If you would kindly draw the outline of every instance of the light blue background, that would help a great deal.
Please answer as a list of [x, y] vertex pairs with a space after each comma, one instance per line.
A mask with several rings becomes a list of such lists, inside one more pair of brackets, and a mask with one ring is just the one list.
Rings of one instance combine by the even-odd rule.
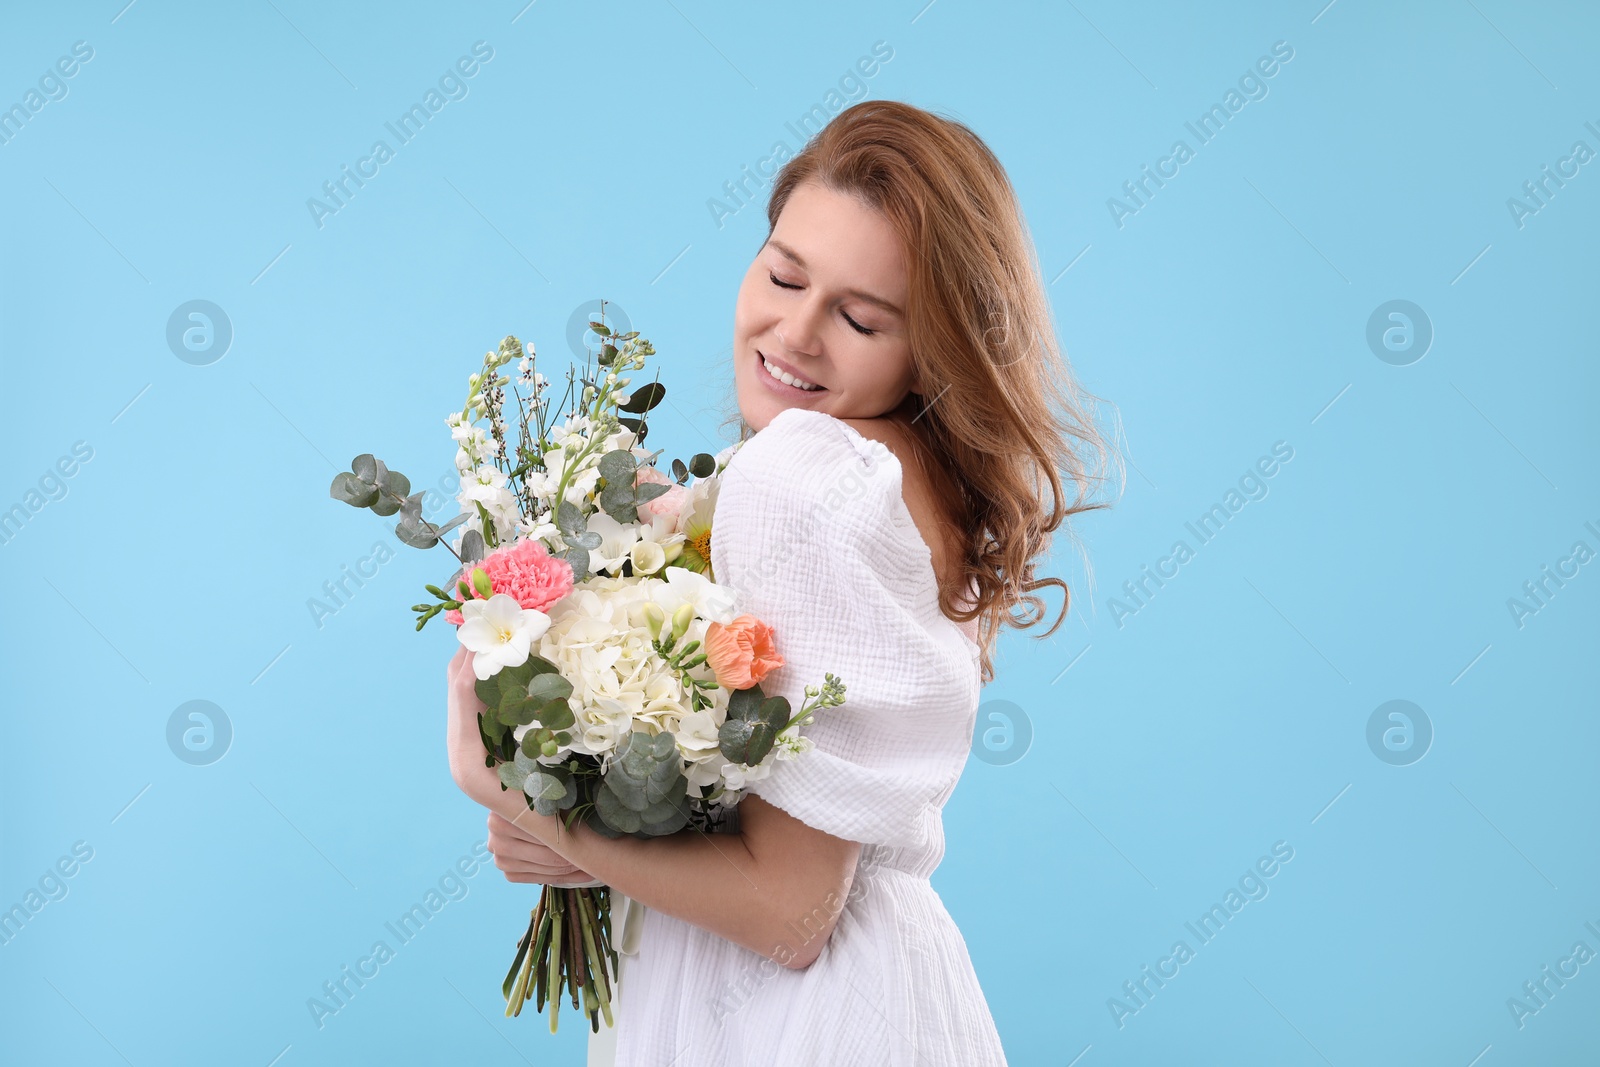
[[[1012, 701], [1034, 733], [1020, 760], [971, 763], [946, 812], [948, 855], [933, 881], [962, 929], [1013, 1064], [1578, 1064], [1600, 1057], [1600, 962], [1591, 962], [1520, 1029], [1506, 1002], [1600, 927], [1596, 691], [1600, 564], [1590, 563], [1519, 627], [1506, 603], [1581, 540], [1599, 551], [1594, 306], [1600, 162], [1587, 165], [1519, 228], [1506, 203], [1600, 124], [1597, 9], [1577, 2], [1114, 4], [839, 3], [734, 7], [693, 0], [623, 4], [324, 5], [295, 1], [6, 5], [0, 20], [0, 105], [10, 106], [80, 39], [95, 55], [0, 151], [4, 471], [0, 508], [11, 508], [80, 440], [94, 454], [0, 551], [7, 596], [0, 907], [16, 903], [77, 840], [94, 855], [0, 952], [5, 1062], [99, 1064], [581, 1063], [587, 1031], [571, 1011], [554, 1038], [538, 1016], [503, 1020], [498, 985], [534, 893], [487, 868], [320, 1030], [305, 1005], [485, 835], [481, 814], [449, 781], [442, 744], [448, 627], [413, 633], [407, 607], [448, 568], [327, 495], [328, 480], [358, 452], [373, 451], [422, 485], [451, 469], [445, 418], [482, 353], [512, 331], [556, 355], [574, 307], [604, 295], [656, 344], [670, 394], [650, 440], [679, 456], [717, 444], [736, 285], [765, 232], [763, 195], [718, 226], [706, 203], [756, 162], [880, 40], [894, 51], [864, 88], [961, 118], [991, 144], [1018, 188], [1073, 367], [1123, 426], [1129, 478], [1114, 508], [1077, 519], [1094, 578], [1064, 538], [1051, 562], [1074, 589], [1070, 618], [1047, 640], [1007, 634], [986, 700]], [[323, 227], [305, 206], [480, 39], [494, 58]], [[1106, 203], [1169, 146], [1279, 40], [1294, 58], [1120, 229]], [[1279, 440], [1294, 456], [1137, 614], [1117, 620], [1115, 599]], [[1426, 357], [1403, 367], [1380, 361], [1364, 340], [1368, 315], [1393, 298], [1420, 304], [1436, 332]], [[206, 367], [179, 361], [164, 340], [169, 315], [193, 298], [220, 304], [235, 330], [230, 351]], [[191, 767], [167, 748], [167, 718], [192, 698], [222, 706], [235, 734], [221, 762]], [[1391, 698], [1419, 704], [1436, 735], [1411, 766], [1382, 763], [1365, 741], [1368, 716]], [[1185, 931], [1279, 840], [1295, 853], [1209, 945]], [[1182, 938], [1196, 956], [1120, 1028], [1107, 1002]], [[382, 541], [397, 556], [319, 628], [306, 603]]]

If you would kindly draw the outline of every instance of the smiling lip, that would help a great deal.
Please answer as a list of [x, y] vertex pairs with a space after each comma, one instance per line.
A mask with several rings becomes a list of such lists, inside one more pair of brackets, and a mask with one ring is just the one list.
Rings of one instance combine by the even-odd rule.
[[[771, 381], [773, 385], [789, 388], [796, 392], [811, 393], [825, 391], [825, 388], [800, 374], [791, 366], [758, 350], [757, 349], [758, 365], [757, 370]], [[761, 364], [767, 362], [795, 378], [809, 385], [818, 386], [813, 389], [802, 389], [772, 377]]]

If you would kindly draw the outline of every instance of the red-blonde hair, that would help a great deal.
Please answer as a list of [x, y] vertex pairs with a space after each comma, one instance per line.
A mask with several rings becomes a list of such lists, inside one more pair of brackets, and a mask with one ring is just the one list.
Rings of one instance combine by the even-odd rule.
[[[912, 363], [926, 395], [912, 393], [888, 416], [905, 429], [921, 466], [937, 465], [957, 491], [941, 502], [960, 539], [960, 566], [940, 588], [940, 610], [957, 623], [979, 619], [982, 681], [992, 681], [994, 640], [1002, 624], [1025, 629], [1042, 622], [1046, 610], [1038, 591], [1056, 585], [1063, 591], [1061, 613], [1042, 637], [1053, 634], [1067, 615], [1071, 591], [1060, 577], [1035, 577], [1036, 562], [1049, 548], [1052, 534], [1074, 514], [1110, 505], [1087, 500], [1089, 487], [1104, 481], [1108, 461], [1121, 473], [1121, 458], [1084, 412], [1096, 397], [1080, 388], [1056, 342], [1052, 314], [1032, 243], [1012, 185], [992, 151], [964, 124], [897, 101], [861, 101], [840, 113], [778, 171], [768, 205], [769, 237], [793, 189], [808, 181], [857, 197], [886, 217], [904, 244], [908, 274], [907, 332]], [[1063, 491], [1063, 471], [1076, 487], [1070, 502]], [[741, 437], [754, 432], [738, 418]]]

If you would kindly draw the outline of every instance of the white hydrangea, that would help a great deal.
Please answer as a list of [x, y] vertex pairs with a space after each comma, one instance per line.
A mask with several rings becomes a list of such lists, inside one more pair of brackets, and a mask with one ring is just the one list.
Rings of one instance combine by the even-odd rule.
[[[635, 729], [654, 734], [667, 730], [679, 738], [684, 719], [691, 715], [691, 698], [677, 675], [669, 669], [654, 649], [643, 608], [663, 581], [596, 577], [578, 583], [573, 592], [549, 609], [550, 625], [540, 638], [537, 653], [554, 664], [574, 689], [569, 701], [575, 716], [572, 751], [602, 758], [602, 766]], [[711, 759], [703, 745], [707, 730], [712, 739], [726, 717], [726, 691], [712, 690], [713, 706], [699, 713], [707, 718], [689, 720], [694, 732], [678, 744], [686, 762], [697, 764]], [[682, 641], [703, 640], [708, 621], [702, 618], [692, 621]], [[717, 751], [715, 774], [703, 769], [693, 776], [698, 783], [714, 783], [723, 758]], [[527, 728], [514, 731], [518, 741]]]

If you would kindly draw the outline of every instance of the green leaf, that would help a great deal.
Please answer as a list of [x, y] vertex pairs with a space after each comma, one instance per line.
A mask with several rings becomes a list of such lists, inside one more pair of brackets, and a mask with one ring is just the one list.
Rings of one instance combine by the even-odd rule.
[[588, 324], [590, 329], [599, 336], [608, 337], [612, 335], [611, 329], [602, 323], [595, 321], [590, 321]]
[[372, 485], [377, 485], [379, 477], [378, 472], [379, 463], [372, 454], [361, 454], [353, 459], [351, 468], [357, 478]]
[[564, 699], [558, 699], [547, 702], [540, 707], [535, 715], [542, 726], [553, 731], [564, 730], [571, 726], [575, 723], [575, 716], [568, 701]]
[[623, 803], [613, 790], [608, 780], [602, 784], [595, 794], [595, 810], [608, 827], [622, 834], [629, 834], [638, 832], [642, 826], [642, 820], [637, 812]]
[[689, 473], [688, 469], [681, 459], [674, 458], [671, 465], [672, 476], [675, 481], [681, 484], [687, 477]]
[[502, 724], [492, 714], [480, 713], [479, 718], [480, 736], [484, 743], [486, 752], [495, 752], [500, 748], [505, 738], [507, 728]]
[[544, 703], [551, 701], [563, 700], [572, 694], [574, 686], [558, 673], [542, 672], [534, 675], [528, 684], [526, 695], [531, 699]]
[[634, 500], [636, 504], [642, 504], [667, 492], [672, 487], [664, 483], [645, 483], [636, 487], [634, 494]]
[[637, 442], [641, 443], [645, 440], [648, 430], [645, 421], [641, 418], [620, 417], [618, 420], [620, 424], [635, 432]]
[[587, 549], [579, 548], [570, 548], [566, 551], [556, 555], [567, 561], [572, 569], [574, 582], [580, 582], [589, 577], [589, 553]]
[[715, 473], [716, 461], [713, 455], [704, 452], [693, 455], [689, 464], [689, 471], [697, 478], [708, 477]]
[[791, 718], [789, 701], [781, 696], [774, 696], [762, 701], [758, 711], [758, 717], [772, 725], [775, 731], [780, 733], [789, 725]]
[[412, 547], [423, 549], [431, 548], [438, 543], [437, 528], [430, 523], [413, 524], [403, 521], [395, 527], [396, 536], [404, 543]]
[[435, 527], [435, 532], [440, 535], [448, 532], [467, 520], [471, 516], [466, 512], [460, 513], [443, 525]]
[[[760, 763], [771, 750], [778, 734], [788, 725], [790, 718], [790, 705], [784, 697], [759, 698], [759, 686], [737, 691], [730, 698], [728, 718], [719, 730], [719, 751], [730, 761], [752, 766]], [[736, 716], [734, 698], [740, 698]]]
[[665, 387], [659, 383], [651, 382], [632, 392], [627, 403], [619, 406], [620, 410], [641, 414], [648, 411], [658, 405], [664, 397], [666, 392]]
[[369, 505], [372, 511], [377, 515], [386, 517], [397, 513], [401, 505], [391, 496], [379, 494], [375, 500]]
[[634, 487], [629, 483], [609, 482], [601, 491], [599, 499], [602, 507], [609, 511], [615, 508], [632, 506], [635, 500]]
[[569, 535], [563, 537], [563, 541], [572, 548], [580, 548], [586, 550], [598, 548], [602, 542], [601, 534], [591, 531], [587, 531], [575, 537]]
[[462, 538], [460, 554], [464, 563], [473, 563], [482, 561], [485, 554], [484, 540], [481, 534], [477, 529], [466, 531]]
[[500, 763], [496, 768], [501, 783], [507, 788], [512, 790], [523, 791], [525, 782], [529, 775], [514, 763]]
[[399, 472], [391, 470], [385, 470], [378, 482], [380, 488], [399, 497], [406, 497], [410, 492], [410, 484], [408, 478]]
[[719, 729], [719, 750], [725, 758], [732, 762], [752, 766], [758, 765], [771, 749], [777, 735], [767, 723], [758, 719], [738, 719], [728, 718]]
[[499, 720], [509, 726], [518, 726], [529, 725], [534, 721], [539, 705], [514, 689], [503, 692], [495, 714]]
[[754, 718], [765, 696], [759, 685], [757, 684], [744, 689], [735, 690], [730, 693], [727, 712], [727, 717], [731, 719], [747, 719]]
[[356, 507], [367, 508], [379, 499], [380, 492], [376, 486], [363, 482], [355, 475], [349, 472], [341, 472], [334, 478], [330, 487], [330, 496]]
[[653, 805], [641, 814], [641, 832], [653, 836], [663, 836], [674, 833], [682, 829], [688, 824], [691, 810], [690, 804], [686, 796], [677, 800], [664, 800]]
[[503, 692], [520, 690], [525, 695], [527, 685], [535, 673], [531, 656], [530, 660], [513, 667], [505, 667], [484, 679], [476, 679], [474, 688], [477, 698], [490, 708], [498, 708]]
[[586, 521], [581, 511], [569, 501], [563, 500], [558, 506], [555, 518], [555, 523], [558, 529], [562, 534], [576, 536], [586, 531]]
[[610, 450], [602, 456], [598, 465], [599, 473], [610, 483], [631, 486], [635, 476], [636, 459], [629, 449], [619, 449]]
[[530, 684], [533, 676], [542, 674], [559, 673], [559, 667], [549, 660], [535, 654], [530, 654], [529, 658], [516, 669], [528, 671], [523, 684]]

